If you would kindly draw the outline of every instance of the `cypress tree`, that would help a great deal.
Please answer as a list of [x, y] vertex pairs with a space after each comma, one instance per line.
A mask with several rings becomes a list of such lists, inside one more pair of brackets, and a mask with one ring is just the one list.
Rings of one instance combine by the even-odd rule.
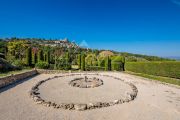
[[34, 57], [33, 55], [34, 61], [33, 59], [35, 65], [37, 62], [37, 53], [34, 53]]
[[82, 54], [81, 57], [81, 70], [85, 71], [85, 54]]
[[78, 64], [80, 70], [81, 68], [81, 54], [78, 54]]
[[48, 50], [46, 57], [46, 61], [49, 65], [50, 61], [50, 52]]
[[125, 58], [126, 57], [122, 56], [122, 61], [123, 67], [122, 65], [123, 69], [122, 67], [123, 71], [125, 71]]
[[108, 56], [105, 61], [105, 71], [108, 71]]
[[55, 59], [54, 69], [57, 69], [57, 56], [55, 54], [55, 58], [54, 61]]
[[46, 61], [47, 55], [47, 54], [42, 55], [44, 56], [43, 61]]
[[66, 70], [70, 70], [71, 68], [71, 61], [70, 57], [69, 52], [67, 52], [65, 58], [66, 56], [66, 67], [65, 65]]
[[109, 65], [108, 70], [111, 71], [111, 59], [109, 57], [108, 67]]
[[44, 57], [43, 59], [43, 52], [44, 51], [40, 50], [38, 52], [38, 62], [39, 62], [43, 61]]
[[111, 70], [111, 61], [108, 56], [105, 61], [105, 70], [107, 71]]
[[31, 47], [30, 47], [26, 49], [26, 65], [31, 66], [32, 64], [32, 51]]

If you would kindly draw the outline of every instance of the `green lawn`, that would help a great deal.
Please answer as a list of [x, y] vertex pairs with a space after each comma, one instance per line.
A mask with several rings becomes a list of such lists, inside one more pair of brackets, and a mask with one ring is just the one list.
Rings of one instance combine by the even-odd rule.
[[148, 78], [152, 80], [155, 80], [163, 82], [172, 84], [177, 85], [179, 85], [180, 87], [180, 79], [177, 79], [166, 77], [157, 76], [151, 75], [140, 73], [136, 73], [128, 71], [126, 71], [124, 72], [130, 74], [143, 77]]

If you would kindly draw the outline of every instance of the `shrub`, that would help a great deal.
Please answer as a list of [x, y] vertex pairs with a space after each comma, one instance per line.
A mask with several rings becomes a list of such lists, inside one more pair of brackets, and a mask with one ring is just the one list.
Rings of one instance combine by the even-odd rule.
[[111, 65], [112, 70], [119, 71], [124, 71], [125, 58], [121, 56], [117, 56], [112, 60]]
[[98, 66], [101, 67], [105, 67], [105, 58], [103, 57], [99, 57], [98, 60]]
[[4, 59], [0, 58], [0, 73], [3, 72], [5, 72], [15, 70], [20, 70], [21, 68], [14, 66], [9, 63]]
[[147, 74], [151, 75], [162, 76], [167, 77], [176, 78], [180, 79], [180, 62], [170, 61], [172, 62], [168, 61], [163, 61], [165, 62], [127, 62], [125, 66], [125, 70], [134, 72]]
[[71, 63], [69, 58], [67, 57], [69, 56], [64, 57], [64, 56], [60, 57], [56, 57], [55, 59], [55, 62], [54, 69], [61, 70], [70, 70], [71, 68]]
[[104, 71], [106, 69], [104, 67], [94, 66], [86, 66], [86, 70], [89, 71]]
[[49, 69], [52, 70], [54, 69], [54, 64], [49, 64]]
[[88, 66], [97, 66], [98, 62], [97, 64], [97, 58], [95, 54], [91, 54], [87, 55], [87, 57], [85, 59], [87, 67]]
[[21, 69], [27, 65], [23, 60], [14, 60], [12, 64], [13, 65]]
[[110, 69], [117, 71], [123, 71], [122, 67], [123, 68], [122, 62], [112, 62], [111, 65], [112, 68]]
[[64, 57], [57, 57], [56, 55], [55, 60], [54, 70], [55, 69], [60, 70], [64, 70], [66, 66], [65, 63], [66, 65], [66, 59], [65, 61]]
[[41, 61], [41, 62], [36, 63], [35, 66], [36, 68], [41, 69], [48, 69], [49, 68], [49, 64], [46, 62]]
[[98, 61], [94, 60], [96, 61], [92, 61], [92, 66], [98, 66]]
[[10, 55], [12, 54], [7, 54], [6, 58], [7, 62], [9, 62], [11, 64], [16, 60], [15, 56]]

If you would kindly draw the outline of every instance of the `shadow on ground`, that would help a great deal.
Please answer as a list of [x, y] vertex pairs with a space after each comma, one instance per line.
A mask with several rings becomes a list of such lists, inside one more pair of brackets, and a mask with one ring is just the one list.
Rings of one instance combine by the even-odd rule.
[[29, 80], [38, 75], [39, 74], [35, 75], [34, 75], [25, 79], [19, 80], [8, 85], [0, 88], [0, 93], [1, 93], [14, 87], [20, 84]]

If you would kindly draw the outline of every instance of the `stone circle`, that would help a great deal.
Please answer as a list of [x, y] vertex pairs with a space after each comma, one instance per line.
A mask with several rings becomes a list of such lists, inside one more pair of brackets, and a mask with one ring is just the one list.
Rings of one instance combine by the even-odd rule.
[[103, 81], [100, 79], [95, 77], [91, 78], [90, 78], [86, 76], [82, 78], [76, 78], [70, 81], [69, 84], [69, 85], [73, 87], [86, 88], [91, 88], [98, 87], [102, 85], [103, 85]]
[[[29, 94], [30, 94], [30, 96], [36, 104], [40, 104], [47, 107], [52, 107], [56, 109], [74, 110], [78, 110], [81, 111], [94, 109], [98, 108], [107, 107], [132, 101], [133, 100], [136, 98], [138, 92], [137, 87], [133, 84], [129, 82], [127, 82], [119, 78], [107, 75], [95, 74], [83, 74], [78, 73], [80, 74], [69, 74], [57, 76], [51, 77], [53, 78], [48, 78], [44, 80], [39, 81], [35, 86], [33, 86]], [[128, 86], [132, 90], [130, 91], [125, 93], [124, 97], [114, 98], [107, 101], [102, 101], [104, 100], [99, 101], [89, 102], [90, 101], [84, 102], [73, 102], [73, 101], [68, 103], [62, 102], [60, 100], [60, 103], [56, 101], [57, 102], [55, 102], [42, 97], [44, 97], [44, 95], [41, 96], [41, 85], [45, 84], [47, 85], [49, 85], [45, 82], [53, 80], [61, 81], [62, 78], [71, 77], [69, 76], [73, 77], [74, 75], [76, 78], [68, 82], [69, 81], [65, 80], [65, 83], [66, 81], [69, 87], [69, 84], [72, 90], [74, 89], [83, 90], [78, 88], [94, 88], [89, 90], [98, 90], [103, 88], [99, 87], [97, 87], [104, 84], [103, 80], [102, 80], [98, 78], [97, 77], [101, 77], [108, 78], [121, 81], [122, 83], [120, 84], [124, 84]], [[84, 77], [85, 78], [80, 77], [79, 79], [75, 76], [82, 76], [81, 75], [85, 76], [89, 75], [89, 76], [93, 75], [96, 76], [96, 77]], [[85, 85], [81, 83], [82, 81], [79, 82], [78, 80], [84, 80], [86, 80]], [[76, 82], [80, 85], [74, 85], [74, 82]], [[62, 86], [55, 85], [58, 86], [59, 88]], [[113, 86], [111, 86], [112, 88], [113, 90]], [[60, 97], [63, 98], [64, 96]], [[119, 86], [120, 88], [122, 87], [120, 86]], [[93, 84], [96, 83], [95, 85]], [[121, 89], [120, 91], [122, 91]], [[94, 94], [96, 94], [95, 92]], [[105, 95], [104, 97], [106, 97]], [[75, 100], [74, 98], [73, 100]]]

